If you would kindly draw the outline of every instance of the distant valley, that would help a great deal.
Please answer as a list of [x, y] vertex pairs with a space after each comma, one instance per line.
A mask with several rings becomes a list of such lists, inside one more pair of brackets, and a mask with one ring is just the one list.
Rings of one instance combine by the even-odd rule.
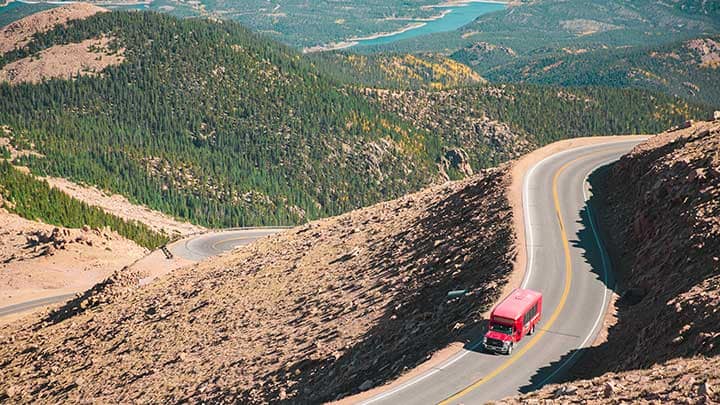
[[[565, 89], [530, 86], [493, 86], [464, 66], [440, 56], [417, 56], [388, 64], [386, 59], [365, 58], [363, 62], [343, 57], [310, 57], [250, 32], [238, 24], [178, 18], [158, 13], [102, 12], [34, 36], [25, 47], [3, 54], [0, 75], [16, 81], [26, 76], [33, 85], [0, 85], [0, 120], [7, 125], [13, 147], [35, 150], [15, 160], [40, 174], [66, 178], [125, 195], [133, 201], [180, 218], [210, 227], [292, 224], [339, 213], [403, 194], [437, 182], [464, 177], [469, 173], [507, 160], [524, 151], [561, 138], [602, 133], [638, 133], [656, 131], [682, 120], [709, 114], [707, 108], [657, 94], [611, 89]], [[87, 43], [89, 51], [75, 73], [42, 70], [58, 64], [42, 62], [78, 43]], [[385, 86], [436, 90], [464, 86], [446, 93], [377, 98], [383, 93], [364, 89]], [[428, 115], [409, 114], [408, 109], [424, 105]], [[46, 80], [78, 76], [73, 80]], [[101, 60], [105, 67], [91, 65]]]

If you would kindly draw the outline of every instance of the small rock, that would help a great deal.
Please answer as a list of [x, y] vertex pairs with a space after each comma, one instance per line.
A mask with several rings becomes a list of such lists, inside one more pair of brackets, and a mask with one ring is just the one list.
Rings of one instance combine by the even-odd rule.
[[695, 382], [695, 378], [691, 375], [687, 374], [680, 378], [679, 383], [678, 385], [686, 389], [690, 389], [694, 384]]
[[13, 398], [14, 397], [18, 394], [20, 390], [15, 386], [11, 386], [6, 389], [5, 393], [9, 398]]
[[577, 391], [577, 387], [570, 385], [565, 386], [565, 385], [556, 389], [554, 393], [554, 398], [558, 398], [565, 395], [572, 395], [576, 393]]
[[709, 382], [706, 381], [699, 386], [698, 390], [698, 394], [702, 396], [706, 396], [709, 397], [713, 395], [714, 391], [713, 387], [711, 386]]
[[615, 394], [616, 390], [614, 385], [610, 382], [606, 382], [604, 385], [603, 394], [605, 398], [609, 398], [613, 396]]
[[373, 386], [373, 381], [371, 380], [366, 380], [360, 385], [359, 390], [361, 391], [365, 391], [369, 389]]

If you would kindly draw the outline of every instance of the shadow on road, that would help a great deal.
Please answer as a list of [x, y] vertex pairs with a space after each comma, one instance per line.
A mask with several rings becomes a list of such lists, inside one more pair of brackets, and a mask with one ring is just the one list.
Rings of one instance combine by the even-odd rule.
[[[572, 244], [584, 250], [585, 261], [601, 263], [589, 220], [588, 212], [594, 214], [595, 225], [608, 249], [612, 268], [618, 283], [610, 278], [607, 284], [618, 296], [609, 309], [617, 315], [607, 330], [607, 336], [592, 347], [570, 351], [554, 362], [538, 370], [527, 385], [520, 390], [527, 393], [549, 383], [564, 383], [578, 379], [590, 379], [606, 373], [642, 369], [674, 359], [705, 354], [712, 355], [720, 353], [720, 345], [703, 335], [702, 330], [717, 330], [717, 325], [709, 314], [715, 306], [710, 299], [681, 307], [677, 300], [704, 283], [720, 283], [720, 277], [712, 271], [712, 247], [696, 250], [692, 248], [691, 224], [686, 224], [685, 204], [688, 200], [681, 195], [698, 195], [701, 184], [681, 181], [691, 177], [686, 174], [692, 171], [684, 161], [674, 162], [673, 169], [681, 186], [671, 182], [661, 183], [657, 177], [648, 174], [647, 169], [659, 159], [684, 146], [689, 140], [680, 139], [663, 147], [637, 154], [631, 164], [619, 161], [593, 173], [589, 179], [594, 194], [581, 213], [583, 227]], [[599, 280], [604, 280], [600, 265], [592, 267]], [[556, 371], [559, 365], [565, 365], [561, 371]]]

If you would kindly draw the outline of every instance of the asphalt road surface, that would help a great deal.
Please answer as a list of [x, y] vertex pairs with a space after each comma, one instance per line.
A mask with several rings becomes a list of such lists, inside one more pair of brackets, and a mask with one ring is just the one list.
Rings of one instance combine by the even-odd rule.
[[522, 286], [544, 293], [542, 319], [535, 334], [524, 338], [516, 347], [511, 356], [483, 353], [480, 347], [481, 336], [463, 350], [436, 367], [396, 387], [367, 400], [364, 404], [482, 403], [533, 390], [552, 381], [564, 372], [579, 358], [579, 348], [590, 346], [599, 331], [610, 298], [613, 281], [608, 259], [602, 246], [595, 219], [588, 216], [586, 201], [591, 194], [586, 181], [587, 176], [597, 168], [616, 160], [639, 142], [630, 141], [610, 143], [579, 148], [552, 155], [531, 168], [525, 176], [523, 195], [528, 251], [528, 265]]
[[[200, 261], [230, 250], [242, 245], [246, 245], [259, 238], [279, 232], [283, 228], [260, 228], [251, 229], [220, 231], [203, 234], [178, 241], [169, 246], [170, 251], [175, 255], [193, 261]], [[76, 294], [63, 294], [24, 302], [8, 306], [0, 307], [0, 317], [26, 312], [32, 309], [66, 301], [72, 299]]]
[[59, 302], [63, 302], [71, 299], [75, 296], [74, 292], [73, 294], [66, 294], [27, 301], [12, 305], [6, 306], [0, 308], [0, 317], [20, 313], [39, 307], [48, 305]]
[[283, 230], [280, 228], [259, 228], [255, 229], [231, 230], [224, 231], [212, 232], [179, 241], [169, 246], [169, 250], [175, 255], [193, 261], [201, 261], [224, 252], [226, 252], [240, 246], [246, 245], [260, 238], [271, 235]]

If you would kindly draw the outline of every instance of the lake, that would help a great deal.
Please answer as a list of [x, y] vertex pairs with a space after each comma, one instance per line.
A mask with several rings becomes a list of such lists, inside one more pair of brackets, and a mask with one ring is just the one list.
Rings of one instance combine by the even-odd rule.
[[[421, 27], [409, 30], [404, 32], [378, 38], [357, 41], [359, 46], [379, 45], [386, 44], [400, 40], [433, 33], [451, 31], [455, 30], [471, 22], [480, 15], [504, 9], [506, 5], [495, 3], [472, 2], [464, 5], [441, 7], [437, 7], [438, 13], [449, 9], [451, 12], [439, 19], [427, 22]], [[408, 24], [416, 23], [421, 21], [408, 21]]]

